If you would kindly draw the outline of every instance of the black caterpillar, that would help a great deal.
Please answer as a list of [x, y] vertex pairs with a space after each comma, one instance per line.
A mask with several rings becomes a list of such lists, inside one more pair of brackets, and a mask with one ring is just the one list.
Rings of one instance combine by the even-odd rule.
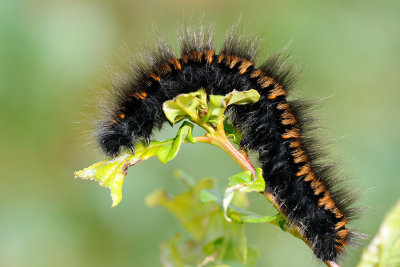
[[328, 165], [316, 150], [314, 142], [306, 133], [311, 121], [304, 116], [304, 109], [308, 107], [303, 102], [287, 100], [288, 90], [294, 82], [292, 67], [285, 64], [286, 60], [279, 54], [271, 57], [259, 66], [255, 64], [254, 57], [260, 44], [258, 39], [244, 37], [235, 30], [230, 30], [219, 53], [215, 50], [212, 31], [203, 29], [195, 30], [185, 29], [180, 39], [180, 59], [176, 56], [168, 45], [157, 40], [155, 48], [146, 54], [146, 62], [131, 64], [132, 73], [129, 79], [116, 87], [110, 114], [99, 123], [98, 140], [101, 147], [108, 156], [116, 156], [123, 146], [134, 151], [134, 144], [145, 139], [148, 143], [153, 130], [162, 126], [167, 120], [162, 109], [162, 104], [180, 94], [192, 92], [204, 87], [207, 94], [224, 95], [233, 90], [243, 91], [255, 89], [262, 95], [258, 103], [230, 107], [228, 117], [236, 128], [241, 131], [243, 137], [241, 146], [258, 153], [266, 184], [265, 190], [275, 196], [281, 208], [291, 222], [301, 229], [311, 244], [316, 257], [325, 261], [333, 261], [337, 259], [350, 239], [352, 233], [346, 225], [354, 212], [350, 207], [353, 199], [341, 189], [337, 190], [337, 180], [332, 166]]

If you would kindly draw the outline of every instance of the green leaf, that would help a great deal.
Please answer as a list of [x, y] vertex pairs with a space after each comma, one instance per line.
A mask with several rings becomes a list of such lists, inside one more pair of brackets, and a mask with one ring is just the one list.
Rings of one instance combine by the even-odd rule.
[[155, 206], [160, 206], [166, 209], [172, 213], [187, 231], [191, 236], [187, 239], [183, 239], [181, 235], [177, 235], [170, 240], [163, 243], [161, 247], [161, 259], [164, 266], [253, 266], [257, 256], [257, 252], [247, 246], [247, 243], [244, 230], [244, 224], [234, 222], [230, 223], [226, 221], [219, 207], [214, 200], [213, 194], [208, 194], [205, 192], [217, 192], [215, 189], [215, 183], [213, 179], [205, 178], [194, 185], [188, 185], [188, 190], [175, 196], [170, 196], [163, 190], [158, 190], [147, 197], [146, 201], [148, 205]]
[[254, 103], [258, 101], [260, 97], [259, 93], [256, 90], [252, 89], [247, 91], [238, 91], [234, 90], [226, 95], [225, 96], [217, 95], [210, 95], [209, 98], [210, 99], [209, 104], [208, 122], [215, 123], [222, 123], [224, 118], [224, 113], [227, 107], [234, 104], [239, 105], [243, 105], [251, 103]]
[[[281, 227], [285, 232], [287, 228], [283, 228], [286, 222], [280, 213], [272, 216], [265, 216], [254, 213], [232, 204], [232, 201], [228, 206], [227, 213], [228, 217], [234, 221], [240, 223], [246, 223], [244, 222], [253, 223], [266, 223], [264, 222], [270, 223]], [[221, 194], [216, 190], [203, 190], [200, 194], [200, 201], [204, 202], [214, 202], [218, 204], [222, 210], [223, 208], [223, 198]]]
[[232, 139], [232, 142], [238, 145], [240, 145], [240, 143], [242, 139], [241, 133], [237, 130], [234, 127], [229, 120], [224, 120], [223, 123], [226, 136], [230, 139]]
[[254, 180], [252, 181], [248, 187], [247, 186], [246, 192], [262, 192], [265, 190], [266, 184], [265, 186], [265, 181], [263, 177], [262, 170], [261, 168], [258, 168], [254, 171], [256, 171], [256, 175]]
[[225, 192], [224, 198], [222, 204], [223, 202], [223, 208], [225, 216], [228, 221], [231, 221], [227, 213], [229, 205], [232, 199], [234, 194], [236, 191], [245, 192], [261, 192], [265, 190], [265, 183], [264, 179], [262, 175], [262, 169], [258, 168], [256, 170], [256, 175], [253, 179], [252, 173], [247, 170], [233, 176], [229, 178], [229, 185]]
[[151, 143], [146, 152], [146, 156], [148, 156], [146, 159], [155, 155], [158, 157], [161, 162], [165, 164], [169, 161], [176, 157], [176, 156], [179, 151], [181, 144], [187, 141], [192, 143], [196, 143], [195, 142], [192, 135], [193, 128], [193, 124], [188, 122], [184, 122], [181, 127], [180, 127], [176, 136], [171, 143], [159, 142], [154, 142], [154, 144], [163, 143], [165, 144], [152, 147]]
[[198, 116], [199, 109], [206, 109], [207, 103], [207, 96], [204, 89], [197, 90], [199, 91], [186, 94], [181, 94], [176, 97], [172, 100], [164, 102], [163, 106], [163, 110], [168, 120], [172, 123], [176, 123], [176, 122], [186, 118], [188, 116], [194, 118]]
[[256, 91], [258, 90], [251, 89], [247, 91], [238, 91], [234, 90], [226, 95], [225, 96], [217, 95], [210, 95], [210, 104], [214, 106], [215, 107], [225, 108], [230, 105], [234, 104], [239, 105], [245, 105], [250, 103], [254, 103], [258, 101], [260, 97], [260, 94]]
[[202, 179], [201, 181], [187, 191], [174, 197], [169, 197], [164, 190], [158, 190], [151, 194], [146, 199], [146, 204], [150, 206], [160, 206], [171, 212], [191, 235], [193, 236], [195, 240], [199, 240], [203, 238], [205, 233], [204, 225], [207, 223], [207, 214], [218, 211], [218, 208], [209, 204], [205, 205], [202, 205], [199, 200], [199, 195], [202, 190], [213, 188], [215, 181], [212, 179]]
[[400, 201], [399, 200], [395, 206], [392, 209], [385, 217], [383, 221], [377, 234], [366, 249], [364, 249], [360, 262], [356, 267], [373, 267], [377, 266], [392, 267], [396, 267], [400, 266]]
[[258, 250], [253, 247], [249, 246], [248, 248], [247, 263], [247, 267], [250, 267], [255, 266], [258, 258]]
[[80, 171], [74, 172], [75, 178], [94, 180], [98, 182], [102, 186], [110, 189], [111, 193], [112, 202], [113, 202], [112, 206], [118, 205], [121, 200], [122, 196], [122, 187], [124, 179], [126, 175], [126, 169], [130, 166], [134, 165], [140, 161], [140, 157], [135, 157], [129, 154], [124, 154], [120, 156], [109, 160], [102, 161]]
[[252, 177], [252, 173], [248, 170], [247, 170], [233, 176], [229, 177], [229, 185], [227, 186], [232, 187], [237, 185], [241, 185], [246, 186], [250, 184], [253, 178]]
[[219, 204], [220, 204], [219, 202], [222, 198], [218, 191], [216, 190], [203, 190], [200, 192], [199, 199], [202, 203], [210, 202], [213, 201]]
[[257, 102], [260, 98], [260, 94], [255, 90], [251, 89], [247, 91], [242, 91], [240, 92], [235, 90], [225, 96], [221, 101], [222, 101], [221, 105], [225, 107], [226, 107], [233, 104], [238, 105], [244, 105]]
[[182, 238], [182, 234], [177, 234], [171, 239], [162, 243], [161, 243], [160, 247], [161, 253], [160, 259], [163, 266], [185, 267], [188, 265], [184, 264], [184, 263], [179, 251], [179, 242]]
[[186, 173], [181, 170], [175, 170], [173, 174], [176, 179], [182, 180], [184, 184], [188, 186], [189, 188], [194, 186], [196, 183], [193, 177], [192, 177]]
[[127, 173], [127, 168], [156, 155], [162, 163], [166, 163], [176, 157], [182, 143], [187, 142], [195, 143], [192, 134], [193, 124], [188, 122], [184, 122], [179, 129], [176, 138], [160, 142], [156, 141], [151, 141], [148, 147], [142, 143], [135, 146], [135, 154], [128, 152], [123, 153], [119, 156], [96, 163], [87, 168], [74, 173], [75, 178], [94, 180], [98, 182], [102, 186], [110, 189], [113, 207], [119, 204], [122, 198], [122, 188], [124, 179]]

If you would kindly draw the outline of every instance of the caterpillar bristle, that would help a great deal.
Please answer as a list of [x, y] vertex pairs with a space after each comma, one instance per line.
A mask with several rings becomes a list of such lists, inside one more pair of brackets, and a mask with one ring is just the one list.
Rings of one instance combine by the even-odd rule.
[[249, 61], [256, 61], [256, 55], [259, 49], [261, 43], [261, 39], [255, 36], [248, 36], [244, 34], [242, 29], [241, 29], [239, 24], [232, 26], [226, 34], [224, 42], [220, 51], [220, 54], [233, 56], [242, 59]]

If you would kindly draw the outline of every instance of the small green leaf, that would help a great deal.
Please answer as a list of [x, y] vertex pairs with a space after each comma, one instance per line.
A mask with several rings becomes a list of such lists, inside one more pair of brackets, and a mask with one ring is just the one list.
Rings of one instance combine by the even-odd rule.
[[179, 247], [179, 243], [181, 240], [183, 236], [181, 234], [177, 234], [171, 239], [162, 243], [160, 246], [161, 254], [160, 259], [163, 266], [185, 267], [187, 266], [184, 262], [180, 254]]
[[[265, 216], [254, 213], [246, 210], [240, 207], [236, 206], [231, 203], [229, 203], [227, 211], [228, 217], [233, 221], [239, 223], [246, 223], [244, 222], [253, 223], [263, 223], [267, 222], [268, 223], [273, 224], [281, 228], [282, 230], [287, 231], [286, 224], [285, 220], [280, 213], [272, 216]], [[223, 198], [220, 193], [216, 190], [204, 190], [200, 192], [200, 201], [204, 203], [207, 202], [214, 202], [218, 204], [221, 209], [223, 209]]]
[[221, 195], [219, 193], [217, 190], [203, 190], [200, 192], [199, 199], [202, 203], [204, 203], [212, 201], [219, 203], [218, 201], [222, 199]]
[[209, 107], [207, 117], [207, 121], [211, 123], [216, 123], [220, 122], [217, 120], [221, 119], [221, 121], [224, 117], [224, 113], [226, 108], [227, 107], [223, 105], [225, 96], [217, 95], [210, 95], [209, 98], [210, 99], [209, 103]]
[[234, 127], [229, 120], [225, 120], [223, 121], [224, 125], [224, 128], [226, 136], [230, 139], [232, 139], [232, 142], [238, 145], [240, 145], [240, 143], [242, 139], [241, 133], [236, 129]]
[[192, 177], [185, 172], [184, 172], [181, 170], [175, 170], [173, 174], [176, 179], [182, 180], [184, 184], [188, 186], [189, 188], [194, 186], [196, 183], [193, 177]]
[[246, 266], [248, 267], [252, 267], [255, 266], [258, 258], [258, 250], [253, 247], [249, 246], [248, 249], [247, 262]]
[[220, 107], [220, 108], [224, 107], [224, 103], [222, 102], [221, 102], [225, 97], [226, 96], [218, 95], [210, 95], [209, 97], [210, 101], [209, 105], [212, 106], [216, 107]]
[[228, 94], [222, 99], [223, 103], [220, 104], [225, 107], [233, 104], [238, 105], [244, 105], [257, 102], [259, 100], [260, 96], [260, 95], [256, 90], [252, 89], [251, 90], [245, 91], [235, 91], [235, 90]]
[[181, 235], [177, 235], [170, 240], [163, 243], [161, 247], [161, 258], [163, 266], [250, 266], [254, 266], [257, 257], [257, 253], [253, 248], [248, 248], [244, 230], [244, 224], [234, 222], [230, 223], [225, 220], [221, 211], [215, 201], [214, 195], [219, 194], [215, 187], [214, 180], [205, 178], [192, 186], [189, 185], [187, 191], [175, 196], [169, 196], [165, 191], [161, 190], [156, 191], [147, 198], [146, 202], [151, 205], [162, 206], [172, 213], [187, 231], [190, 235], [189, 239], [183, 239]]
[[261, 192], [265, 190], [265, 183], [264, 179], [262, 175], [262, 169], [258, 168], [256, 170], [256, 175], [253, 179], [252, 173], [247, 170], [233, 176], [229, 178], [229, 185], [225, 192], [223, 203], [223, 208], [225, 216], [228, 221], [231, 221], [227, 213], [229, 205], [232, 199], [234, 194], [236, 191], [245, 192]]
[[171, 123], [175, 123], [179, 121], [188, 117], [191, 118], [198, 117], [199, 109], [205, 109], [207, 104], [207, 96], [203, 88], [198, 91], [186, 94], [181, 94], [176, 97], [172, 100], [164, 102], [163, 106], [163, 110], [167, 118]]
[[170, 211], [196, 240], [200, 240], [204, 235], [204, 225], [206, 222], [206, 214], [216, 211], [216, 207], [210, 206], [210, 204], [206, 205], [202, 205], [198, 199], [201, 191], [205, 189], [210, 189], [214, 187], [214, 179], [202, 179], [201, 181], [192, 187], [186, 192], [174, 197], [170, 197], [162, 190], [158, 190], [151, 194], [146, 199], [146, 203], [150, 206], [160, 206], [165, 208]]
[[128, 167], [134, 165], [140, 161], [140, 157], [133, 156], [129, 154], [125, 154], [109, 160], [102, 161], [82, 170], [74, 173], [75, 178], [94, 180], [98, 182], [102, 186], [110, 189], [111, 193], [112, 201], [112, 207], [118, 205], [122, 198], [122, 187], [124, 179], [126, 175], [126, 171]]
[[379, 266], [392, 267], [396, 267], [400, 266], [400, 201], [398, 201], [396, 205], [392, 209], [385, 217], [383, 221], [377, 234], [366, 249], [364, 249], [360, 262], [356, 267], [372, 267]]
[[179, 129], [175, 138], [161, 142], [155, 141], [151, 141], [148, 147], [142, 143], [135, 146], [135, 155], [128, 152], [123, 153], [119, 156], [96, 163], [89, 167], [74, 173], [75, 178], [94, 180], [98, 182], [102, 186], [110, 189], [111, 193], [113, 207], [119, 204], [122, 198], [122, 188], [124, 179], [127, 173], [127, 168], [156, 155], [162, 163], [166, 163], [176, 157], [182, 143], [187, 142], [194, 142], [192, 135], [193, 124], [188, 122], [184, 122]]
[[156, 155], [162, 163], [166, 164], [169, 161], [176, 157], [176, 156], [179, 151], [181, 144], [187, 141], [193, 143], [195, 142], [192, 136], [193, 124], [188, 122], [184, 122], [179, 129], [177, 134], [172, 143], [165, 144], [161, 146], [155, 146], [153, 150], [150, 145], [148, 149], [145, 154], [150, 156], [149, 157]]
[[233, 176], [229, 177], [229, 182], [228, 186], [231, 187], [238, 185], [248, 186], [251, 183], [252, 179], [252, 173], [248, 170], [247, 170]]
[[265, 181], [263, 177], [262, 170], [261, 168], [258, 168], [254, 171], [256, 171], [256, 175], [254, 180], [250, 183], [246, 190], [246, 192], [262, 192], [265, 190], [266, 184], [265, 186]]
[[235, 104], [238, 105], [243, 105], [251, 103], [254, 103], [258, 101], [260, 97], [259, 93], [256, 90], [252, 89], [248, 91], [238, 91], [234, 90], [231, 92], [224, 96], [218, 95], [210, 95], [209, 98], [210, 99], [209, 103], [209, 107], [208, 122], [215, 123], [222, 123], [224, 119], [224, 113], [227, 107], [227, 106]]
[[281, 223], [280, 222], [282, 219], [283, 218], [279, 212], [277, 215], [269, 216], [262, 216], [257, 214], [249, 215], [244, 215], [240, 218], [242, 222], [255, 223], [271, 223], [280, 226]]

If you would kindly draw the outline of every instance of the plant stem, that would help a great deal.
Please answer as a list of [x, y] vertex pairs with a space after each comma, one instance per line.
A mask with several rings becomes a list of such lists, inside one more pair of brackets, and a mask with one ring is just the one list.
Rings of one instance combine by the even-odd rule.
[[254, 167], [246, 155], [242, 153], [234, 147], [232, 143], [230, 142], [226, 136], [224, 131], [222, 130], [218, 130], [220, 131], [215, 132], [215, 134], [210, 134], [211, 138], [211, 144], [213, 144], [219, 147], [231, 157], [242, 169], [251, 171], [254, 177], [255, 175], [255, 169]]

